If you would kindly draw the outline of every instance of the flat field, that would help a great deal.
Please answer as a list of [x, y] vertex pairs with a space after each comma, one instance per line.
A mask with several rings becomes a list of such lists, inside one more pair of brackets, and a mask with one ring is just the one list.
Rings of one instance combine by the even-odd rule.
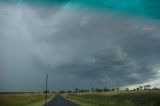
[[[24, 93], [20, 93], [18, 94], [0, 94], [0, 105], [3, 106], [42, 106], [44, 104], [44, 100], [45, 96], [44, 94], [40, 94]], [[51, 100], [54, 96], [54, 94], [48, 94], [47, 101]]]
[[68, 94], [62, 94], [62, 96], [63, 96], [69, 100], [70, 100], [81, 105], [82, 106], [160, 106], [160, 92], [158, 91], [127, 91], [125, 92], [117, 92], [99, 93], [86, 93]]

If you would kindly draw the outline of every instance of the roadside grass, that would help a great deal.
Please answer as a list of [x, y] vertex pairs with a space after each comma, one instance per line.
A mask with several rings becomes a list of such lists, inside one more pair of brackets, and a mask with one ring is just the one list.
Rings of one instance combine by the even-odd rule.
[[[3, 106], [40, 106], [44, 105], [44, 99], [45, 95], [43, 94], [33, 94], [27, 93], [29, 94], [0, 94], [0, 105]], [[54, 94], [49, 94], [47, 98], [47, 101], [51, 100], [54, 96]]]
[[160, 106], [160, 92], [153, 92], [149, 91], [145, 92], [135, 92], [129, 91], [127, 92], [121, 92], [105, 93], [85, 93], [69, 94], [62, 94], [65, 98], [74, 102], [78, 104], [80, 104], [80, 106]]

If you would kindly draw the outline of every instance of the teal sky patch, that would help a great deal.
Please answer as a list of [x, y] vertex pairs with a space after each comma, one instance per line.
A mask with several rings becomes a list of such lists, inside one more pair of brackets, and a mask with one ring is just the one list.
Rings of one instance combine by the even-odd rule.
[[95, 11], [95, 10], [102, 11], [109, 11], [114, 12], [131, 15], [144, 16], [146, 17], [157, 18], [159, 19], [160, 17], [160, 0], [3, 0], [1, 1], [13, 3], [18, 3], [30, 5], [50, 6], [58, 5], [62, 5], [68, 3], [72, 3], [72, 5], [77, 5], [81, 7], [82, 8], [88, 8]]

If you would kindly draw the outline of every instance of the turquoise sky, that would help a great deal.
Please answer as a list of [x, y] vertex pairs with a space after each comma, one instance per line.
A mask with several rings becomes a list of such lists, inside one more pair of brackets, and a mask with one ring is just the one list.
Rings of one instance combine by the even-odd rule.
[[95, 10], [102, 11], [107, 11], [116, 12], [122, 14], [135, 15], [140, 16], [144, 16], [146, 17], [159, 19], [160, 17], [160, 1], [158, 0], [4, 0], [4, 2], [16, 3], [20, 3], [29, 5], [33, 5], [48, 6], [60, 5], [71, 2], [70, 3], [74, 4], [72, 5], [78, 5], [82, 8], [88, 8], [95, 11]]

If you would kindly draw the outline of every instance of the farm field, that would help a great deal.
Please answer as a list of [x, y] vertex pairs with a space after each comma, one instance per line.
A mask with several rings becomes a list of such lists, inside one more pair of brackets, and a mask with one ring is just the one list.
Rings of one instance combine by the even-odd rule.
[[[40, 106], [44, 105], [44, 101], [45, 95], [43, 94], [36, 94], [28, 93], [24, 94], [20, 93], [21, 94], [0, 94], [0, 105], [3, 106]], [[54, 96], [54, 94], [48, 94], [48, 98], [47, 101], [50, 101]]]
[[118, 92], [100, 93], [86, 93], [68, 94], [62, 94], [62, 96], [69, 100], [70, 100], [78, 104], [80, 104], [80, 106], [160, 106], [160, 92], [156, 91], [129, 91], [127, 92]]

